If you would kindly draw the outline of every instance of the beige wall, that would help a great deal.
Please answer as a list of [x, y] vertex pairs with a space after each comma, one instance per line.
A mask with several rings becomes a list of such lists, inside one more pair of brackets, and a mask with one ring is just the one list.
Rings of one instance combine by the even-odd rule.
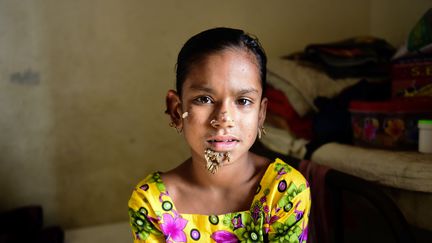
[[410, 31], [425, 12], [432, 7], [432, 0], [371, 0], [370, 27], [370, 33], [373, 35], [378, 36], [387, 40], [391, 43], [396, 46], [402, 45]]
[[[228, 26], [246, 29], [260, 38], [269, 56], [278, 56], [302, 49], [307, 43], [329, 41], [359, 35], [383, 33], [394, 42], [400, 41], [402, 34], [388, 22], [395, 18], [408, 29], [418, 13], [424, 10], [426, 1], [398, 1], [402, 4], [393, 6], [391, 0], [372, 5], [370, 1], [344, 0], [327, 0], [325, 5], [320, 0], [264, 1], [257, 0], [219, 1], [191, 0], [187, 1], [107, 0], [43, 0], [0, 0], [0, 210], [28, 204], [43, 204], [47, 224], [59, 224], [65, 227], [75, 227], [123, 220], [127, 218], [127, 201], [133, 186], [150, 171], [170, 169], [188, 156], [188, 151], [180, 136], [168, 126], [168, 120], [163, 113], [165, 91], [173, 87], [175, 58], [180, 47], [189, 36], [208, 27]], [[380, 18], [379, 12], [389, 6], [398, 12]], [[404, 23], [405, 11], [409, 12], [409, 23]]]

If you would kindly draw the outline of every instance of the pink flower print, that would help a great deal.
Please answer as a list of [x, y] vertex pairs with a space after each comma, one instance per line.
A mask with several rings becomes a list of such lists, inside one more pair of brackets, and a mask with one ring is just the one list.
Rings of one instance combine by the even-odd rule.
[[297, 208], [301, 202], [301, 199], [298, 203], [297, 201], [297, 204], [296, 204], [294, 212], [296, 216], [296, 220], [298, 221], [299, 220], [303, 217], [304, 211], [298, 210], [297, 209]]
[[308, 231], [308, 227], [306, 227], [308, 226], [304, 227], [305, 222], [304, 224], [304, 220], [303, 222], [303, 226], [302, 224], [303, 229], [301, 234], [299, 236], [299, 242], [307, 242]]
[[270, 225], [276, 222], [280, 217], [275, 215], [271, 216], [270, 214], [266, 219], [265, 222]]
[[217, 231], [212, 234], [211, 237], [216, 243], [238, 243], [239, 241], [236, 235], [235, 234], [228, 231], [226, 231], [220, 230], [222, 231]]
[[297, 222], [299, 220], [303, 217], [304, 211], [301, 211], [296, 209], [295, 211], [296, 217]]
[[366, 118], [364, 122], [363, 134], [365, 139], [368, 141], [371, 141], [375, 139], [379, 124], [378, 120], [374, 118]]
[[166, 241], [169, 242], [186, 242], [187, 240], [186, 235], [183, 231], [188, 221], [184, 219], [177, 215], [174, 219], [173, 216], [169, 214], [163, 214], [163, 222], [161, 225], [161, 229], [163, 233], [166, 237]]
[[162, 204], [163, 200], [164, 202], [163, 198], [164, 196], [169, 197], [170, 196], [168, 192], [161, 192], [159, 196], [159, 200]]
[[262, 206], [257, 200], [254, 204], [252, 211], [252, 214], [251, 215], [253, 219], [255, 222], [259, 219], [261, 215]]
[[147, 191], [149, 189], [149, 185], [147, 184], [145, 184], [143, 185], [139, 188], [145, 191]]
[[243, 223], [242, 222], [241, 214], [238, 215], [232, 218], [232, 224], [235, 231], [236, 229], [244, 227]]
[[276, 178], [277, 180], [280, 179], [281, 176], [285, 174], [286, 174], [288, 173], [284, 170], [286, 169], [282, 167], [278, 172], [277, 174], [278, 174]]
[[147, 219], [148, 219], [154, 223], [154, 224], [158, 224], [160, 219], [158, 218], [160, 217], [156, 218], [152, 217], [148, 215], [147, 214]]
[[279, 217], [275, 215], [271, 216], [269, 213], [265, 219], [265, 233], [268, 233], [270, 229], [269, 230], [269, 225], [271, 225], [275, 223], [280, 217]]

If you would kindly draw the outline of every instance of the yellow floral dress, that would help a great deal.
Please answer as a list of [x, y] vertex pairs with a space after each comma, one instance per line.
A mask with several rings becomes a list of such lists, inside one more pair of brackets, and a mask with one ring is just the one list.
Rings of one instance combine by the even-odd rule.
[[308, 232], [307, 228], [311, 202], [309, 185], [302, 175], [296, 170], [279, 159], [269, 165], [256, 191], [250, 210], [219, 215], [182, 214], [177, 212], [174, 203], [161, 179], [159, 171], [148, 176], [136, 186], [129, 201], [129, 215], [135, 243], [144, 242], [214, 242], [218, 243], [249, 242], [306, 242]]

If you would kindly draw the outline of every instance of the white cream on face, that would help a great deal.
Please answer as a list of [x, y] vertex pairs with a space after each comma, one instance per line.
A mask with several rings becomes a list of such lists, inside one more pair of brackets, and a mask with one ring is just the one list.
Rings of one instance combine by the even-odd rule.
[[189, 113], [190, 112], [184, 112], [182, 115], [183, 120], [184, 119], [188, 117]]

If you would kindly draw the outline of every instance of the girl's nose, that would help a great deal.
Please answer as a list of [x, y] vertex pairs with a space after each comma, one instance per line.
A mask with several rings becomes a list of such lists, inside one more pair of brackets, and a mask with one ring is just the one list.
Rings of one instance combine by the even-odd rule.
[[215, 128], [220, 128], [233, 127], [235, 126], [235, 122], [231, 115], [229, 114], [231, 113], [226, 110], [228, 109], [224, 109], [224, 110], [218, 113], [215, 118], [210, 121], [211, 126], [212, 126]]

